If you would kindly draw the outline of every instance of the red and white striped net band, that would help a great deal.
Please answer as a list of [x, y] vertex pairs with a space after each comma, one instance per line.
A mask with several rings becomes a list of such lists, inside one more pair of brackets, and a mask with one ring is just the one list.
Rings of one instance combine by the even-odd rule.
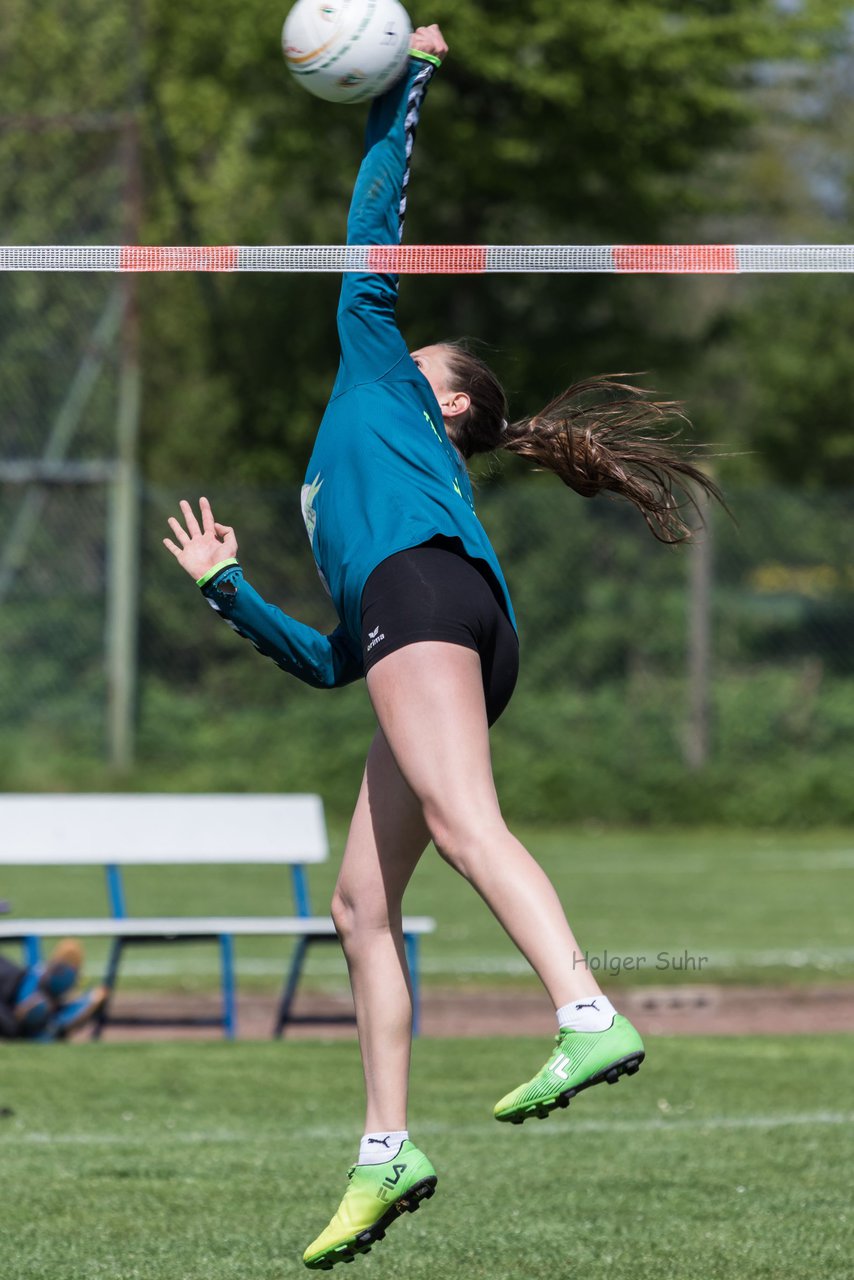
[[0, 246], [0, 271], [121, 272], [275, 272], [308, 273], [373, 272], [405, 274], [556, 273], [721, 274], [767, 272], [854, 272], [854, 245], [709, 245], [616, 245], [468, 246], [462, 245], [328, 246]]

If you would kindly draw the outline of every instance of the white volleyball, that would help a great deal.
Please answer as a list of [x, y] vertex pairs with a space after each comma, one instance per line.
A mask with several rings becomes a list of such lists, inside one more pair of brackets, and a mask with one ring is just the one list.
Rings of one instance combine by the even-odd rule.
[[372, 98], [384, 92], [402, 75], [406, 64], [412, 27], [408, 15], [398, 0], [298, 0], [286, 18], [282, 33], [282, 48], [288, 67], [301, 85], [316, 96], [332, 102], [352, 103]]

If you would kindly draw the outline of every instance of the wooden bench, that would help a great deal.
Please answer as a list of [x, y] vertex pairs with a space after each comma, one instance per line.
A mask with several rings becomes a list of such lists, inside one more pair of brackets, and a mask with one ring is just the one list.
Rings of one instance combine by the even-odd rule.
[[[0, 921], [0, 941], [21, 943], [28, 964], [40, 960], [42, 939], [71, 936], [112, 938], [104, 982], [111, 993], [93, 1033], [98, 1037], [106, 1024], [217, 1025], [229, 1039], [236, 1035], [234, 938], [264, 935], [297, 939], [279, 1001], [272, 1035], [280, 1037], [288, 1023], [339, 1021], [326, 1016], [294, 1015], [292, 1006], [309, 947], [318, 942], [339, 942], [330, 916], [312, 916], [306, 869], [329, 858], [328, 840], [321, 799], [314, 795], [198, 795], [146, 794], [24, 795], [0, 794], [0, 866], [64, 866], [100, 865], [105, 870], [109, 915], [91, 918], [19, 919], [9, 915]], [[122, 870], [128, 865], [200, 865], [247, 864], [287, 865], [290, 871], [292, 904], [291, 915], [137, 917], [128, 913]], [[109, 1003], [117, 983], [122, 955], [129, 946], [170, 942], [219, 944], [222, 1010], [217, 1018], [147, 1018], [111, 1017]], [[412, 976], [415, 1031], [418, 1026], [419, 1000], [418, 939], [436, 926], [429, 917], [403, 917], [407, 958]]]

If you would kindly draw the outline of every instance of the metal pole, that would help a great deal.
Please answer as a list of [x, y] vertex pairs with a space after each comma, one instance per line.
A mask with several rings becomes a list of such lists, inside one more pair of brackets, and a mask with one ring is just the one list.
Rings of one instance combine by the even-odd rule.
[[689, 546], [688, 569], [689, 608], [688, 613], [688, 662], [689, 704], [684, 753], [686, 763], [691, 770], [701, 770], [709, 761], [711, 742], [711, 668], [712, 646], [711, 623], [711, 599], [713, 580], [713, 539], [711, 502], [701, 489], [697, 494], [698, 508], [703, 521], [696, 541]]
[[139, 492], [136, 452], [140, 404], [140, 369], [124, 337], [117, 429], [117, 453], [115, 477], [110, 494], [107, 647], [108, 713], [108, 755], [111, 766], [118, 771], [126, 771], [133, 763], [136, 692], [138, 563], [139, 559]]
[[[107, 729], [109, 762], [116, 772], [126, 772], [133, 764], [136, 708], [139, 563], [139, 509], [140, 491], [137, 454], [141, 400], [141, 378], [136, 280], [130, 275], [124, 281], [124, 306], [121, 335], [121, 365], [116, 448], [116, 476], [111, 493], [109, 525], [109, 567], [107, 637], [108, 714]], [[141, 228], [140, 108], [139, 39], [137, 4], [130, 4], [133, 78], [130, 107], [123, 136], [125, 232], [135, 243]]]

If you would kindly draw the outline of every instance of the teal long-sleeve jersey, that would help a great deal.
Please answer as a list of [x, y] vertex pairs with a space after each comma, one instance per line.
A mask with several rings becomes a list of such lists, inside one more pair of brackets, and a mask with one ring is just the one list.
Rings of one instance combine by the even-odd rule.
[[[387, 557], [439, 535], [457, 540], [467, 555], [485, 563], [503, 593], [509, 618], [515, 623], [509, 595], [497, 557], [475, 512], [470, 481], [463, 459], [447, 437], [439, 405], [430, 386], [413, 361], [396, 324], [397, 276], [356, 272], [344, 276], [337, 316], [341, 358], [332, 395], [320, 426], [302, 490], [303, 515], [318, 570], [342, 623], [329, 637], [299, 623], [261, 599], [233, 563], [213, 575], [202, 587], [211, 604], [239, 631], [282, 667], [310, 684], [327, 687], [345, 684], [363, 674], [360, 637], [362, 592], [370, 573]], [[371, 106], [364, 155], [352, 198], [346, 236], [350, 244], [385, 245], [399, 243], [402, 233], [412, 147], [424, 94], [436, 68], [433, 62], [413, 54], [407, 75]]]

